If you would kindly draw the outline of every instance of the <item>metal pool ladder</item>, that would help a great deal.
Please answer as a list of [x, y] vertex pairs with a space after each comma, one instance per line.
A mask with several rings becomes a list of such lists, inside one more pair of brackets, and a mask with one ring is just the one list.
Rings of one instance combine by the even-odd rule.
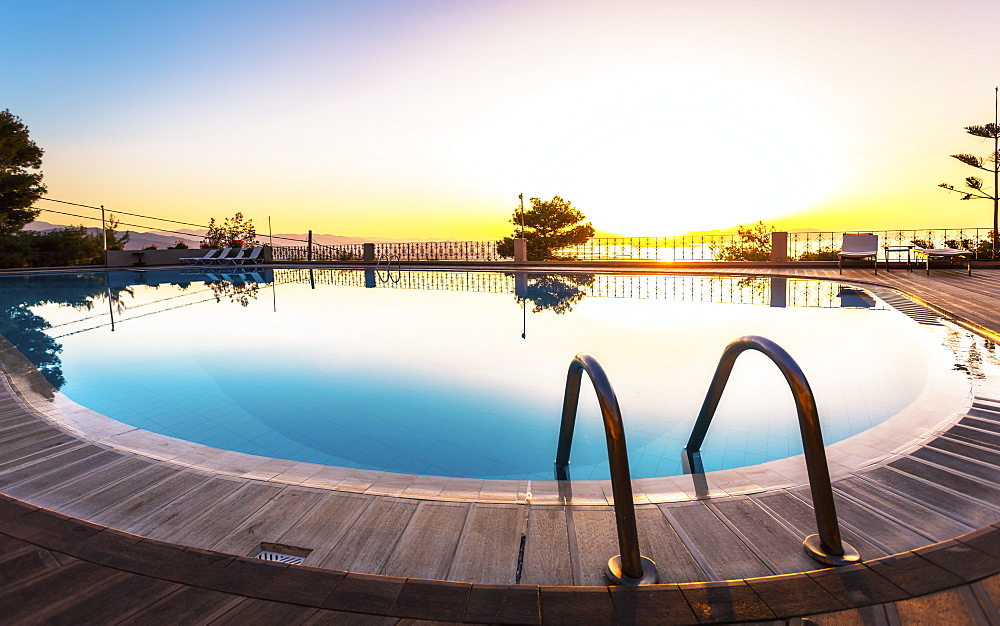
[[785, 350], [769, 339], [754, 335], [746, 335], [733, 340], [723, 352], [691, 435], [684, 449], [685, 460], [691, 473], [703, 473], [700, 449], [738, 356], [748, 350], [756, 350], [763, 353], [779, 368], [791, 390], [795, 401], [818, 531], [804, 540], [803, 547], [807, 554], [816, 560], [831, 565], [842, 565], [860, 561], [858, 551], [842, 541], [833, 497], [830, 477], [814, 394], [799, 366]]
[[[860, 561], [860, 556], [855, 549], [841, 539], [828, 468], [814, 395], [802, 371], [786, 351], [769, 339], [747, 334], [731, 342], [724, 350], [692, 433], [684, 451], [685, 466], [692, 473], [703, 473], [700, 450], [738, 355], [752, 349], [762, 352], [776, 364], [788, 383], [795, 400], [819, 534], [808, 535], [802, 547], [814, 559], [829, 565], [843, 565]], [[571, 362], [567, 376], [555, 468], [556, 480], [569, 480], [568, 467], [583, 370], [588, 373], [599, 401], [605, 427], [620, 553], [609, 560], [606, 573], [613, 583], [627, 585], [654, 584], [659, 580], [655, 562], [640, 554], [623, 421], [615, 393], [601, 365], [593, 355], [581, 352]]]
[[[391, 279], [393, 283], [398, 283], [401, 277], [401, 269], [399, 255], [395, 254], [390, 255], [382, 253], [378, 258], [374, 269], [382, 282], [389, 282]], [[380, 267], [384, 259], [385, 263], [386, 278], [384, 280], [381, 278]], [[396, 267], [396, 275], [394, 278], [391, 271], [393, 261], [395, 261]]]
[[620, 554], [613, 557], [608, 561], [607, 572], [609, 579], [616, 584], [629, 585], [654, 584], [659, 580], [655, 564], [651, 559], [640, 555], [634, 506], [623, 421], [615, 393], [602, 367], [595, 357], [586, 353], [579, 353], [571, 362], [567, 376], [556, 461], [556, 476], [558, 480], [568, 480], [568, 465], [578, 405], [582, 372], [586, 371], [595, 389], [603, 417], [607, 442]]

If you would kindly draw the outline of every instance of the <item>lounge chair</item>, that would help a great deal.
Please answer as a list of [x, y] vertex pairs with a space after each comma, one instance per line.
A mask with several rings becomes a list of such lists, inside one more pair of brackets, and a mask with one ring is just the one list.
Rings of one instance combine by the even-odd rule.
[[877, 274], [878, 240], [878, 235], [872, 234], [845, 234], [843, 236], [842, 248], [838, 255], [838, 264], [841, 275], [845, 258], [862, 259], [860, 260], [873, 259], [875, 274]]
[[930, 263], [931, 260], [945, 260], [950, 263], [961, 262], [965, 263], [967, 270], [968, 276], [971, 276], [971, 260], [975, 257], [975, 253], [969, 250], [952, 248], [915, 248], [914, 251], [918, 259], [924, 258], [926, 262], [926, 274], [929, 275]]
[[222, 249], [219, 255], [211, 258], [204, 262], [206, 264], [220, 264], [228, 259], [227, 258], [231, 251], [234, 249], [228, 247]]
[[188, 257], [179, 259], [182, 263], [193, 264], [204, 263], [213, 258], [214, 258], [219, 249], [211, 248], [206, 250], [205, 254], [201, 257]]
[[233, 254], [225, 258], [220, 258], [220, 264], [240, 265], [249, 253], [251, 248], [238, 247], [232, 249]]
[[237, 257], [235, 260], [237, 264], [244, 265], [248, 262], [258, 264], [263, 262], [263, 258], [260, 256], [264, 246], [257, 246], [251, 249], [253, 250], [247, 249], [250, 253], [241, 257]]

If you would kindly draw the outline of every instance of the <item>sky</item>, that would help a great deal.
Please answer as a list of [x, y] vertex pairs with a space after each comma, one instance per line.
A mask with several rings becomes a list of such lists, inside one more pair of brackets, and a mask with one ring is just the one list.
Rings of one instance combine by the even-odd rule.
[[[994, 121], [1000, 54], [994, 31], [979, 25], [1000, 23], [998, 0], [619, 0], [324, 0], [167, 2], [0, 0], [0, 105], [21, 118], [45, 153], [43, 167], [49, 198], [201, 224], [242, 211], [263, 232], [306, 232], [409, 239], [482, 240], [508, 235], [519, 197], [567, 198], [605, 235], [668, 236], [764, 221], [781, 229], [847, 230], [990, 227], [993, 206], [985, 200], [965, 202], [936, 186], [943, 181], [958, 185], [973, 171], [948, 155], [965, 152], [987, 156], [992, 146], [964, 133], [964, 126]], [[44, 211], [38, 219], [55, 223], [93, 223]]]

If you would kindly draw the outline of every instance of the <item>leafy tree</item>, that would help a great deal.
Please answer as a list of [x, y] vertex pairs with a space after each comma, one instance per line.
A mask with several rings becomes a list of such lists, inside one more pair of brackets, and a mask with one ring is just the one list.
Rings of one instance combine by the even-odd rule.
[[0, 234], [11, 234], [19, 231], [27, 224], [35, 219], [39, 211], [30, 208], [47, 190], [41, 182], [43, 173], [29, 170], [40, 170], [43, 151], [29, 137], [28, 129], [17, 116], [13, 115], [8, 109], [0, 112]]
[[738, 237], [730, 243], [714, 243], [710, 245], [714, 259], [721, 261], [770, 261], [771, 249], [771, 233], [775, 230], [773, 226], [767, 226], [761, 221], [755, 225], [745, 229], [741, 224], [738, 228]]
[[961, 200], [984, 199], [991, 200], [993, 204], [993, 229], [991, 234], [993, 242], [992, 256], [996, 258], [999, 245], [998, 237], [1000, 229], [1000, 199], [1000, 146], [1000, 125], [995, 118], [994, 123], [964, 127], [967, 133], [975, 137], [993, 140], [993, 150], [988, 156], [984, 157], [964, 153], [950, 155], [954, 158], [969, 166], [992, 174], [993, 180], [992, 192], [986, 189], [981, 178], [974, 176], [970, 176], [965, 179], [965, 190], [960, 190], [948, 183], [942, 183], [937, 186], [962, 194]]
[[84, 226], [72, 226], [44, 232], [23, 231], [8, 235], [0, 235], [0, 267], [13, 268], [98, 264], [102, 262], [101, 241], [99, 236], [91, 234]]
[[127, 230], [120, 238], [116, 231], [119, 225], [119, 221], [115, 218], [113, 214], [109, 214], [105, 223], [105, 238], [108, 250], [124, 250], [125, 244], [129, 241], [131, 233]]
[[498, 255], [512, 258], [514, 249], [513, 238], [524, 237], [527, 241], [528, 259], [533, 260], [542, 260], [558, 258], [557, 251], [569, 246], [582, 244], [594, 236], [594, 228], [590, 222], [584, 223], [585, 215], [579, 210], [572, 206], [570, 202], [556, 195], [551, 201], [543, 201], [538, 198], [530, 198], [532, 206], [523, 213], [523, 231], [521, 227], [522, 215], [518, 209], [514, 212], [511, 222], [517, 226], [512, 237], [506, 237], [497, 242]]
[[233, 247], [254, 246], [258, 245], [255, 229], [251, 219], [244, 219], [242, 212], [237, 212], [233, 217], [224, 219], [222, 224], [217, 224], [214, 218], [210, 218], [208, 231], [202, 247]]

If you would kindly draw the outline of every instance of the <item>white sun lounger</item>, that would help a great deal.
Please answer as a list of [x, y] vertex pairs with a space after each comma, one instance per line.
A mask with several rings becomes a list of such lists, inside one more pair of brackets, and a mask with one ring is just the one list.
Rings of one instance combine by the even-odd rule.
[[214, 258], [218, 250], [213, 248], [209, 248], [202, 257], [189, 257], [178, 259], [184, 263], [191, 264], [204, 263], [213, 258]]
[[204, 262], [207, 264], [220, 264], [228, 260], [228, 256], [235, 248], [228, 247], [222, 249], [218, 256], [213, 257]]
[[842, 263], [845, 258], [851, 258], [864, 260], [869, 258], [873, 260], [875, 272], [877, 275], [878, 235], [872, 234], [845, 234], [843, 236], [842, 248], [838, 255], [838, 264], [841, 275], [843, 267]]
[[263, 262], [263, 260], [260, 256], [264, 246], [257, 246], [251, 249], [247, 249], [249, 253], [241, 257], [237, 257], [233, 260], [240, 265], [244, 265], [248, 262], [259, 264]]
[[951, 263], [958, 262], [964, 262], [966, 266], [968, 275], [971, 276], [971, 260], [975, 257], [975, 253], [971, 251], [962, 249], [948, 248], [929, 249], [927, 248], [915, 248], [914, 251], [918, 259], [924, 258], [926, 262], [926, 274], [929, 275], [930, 265], [930, 260], [945, 260]]

